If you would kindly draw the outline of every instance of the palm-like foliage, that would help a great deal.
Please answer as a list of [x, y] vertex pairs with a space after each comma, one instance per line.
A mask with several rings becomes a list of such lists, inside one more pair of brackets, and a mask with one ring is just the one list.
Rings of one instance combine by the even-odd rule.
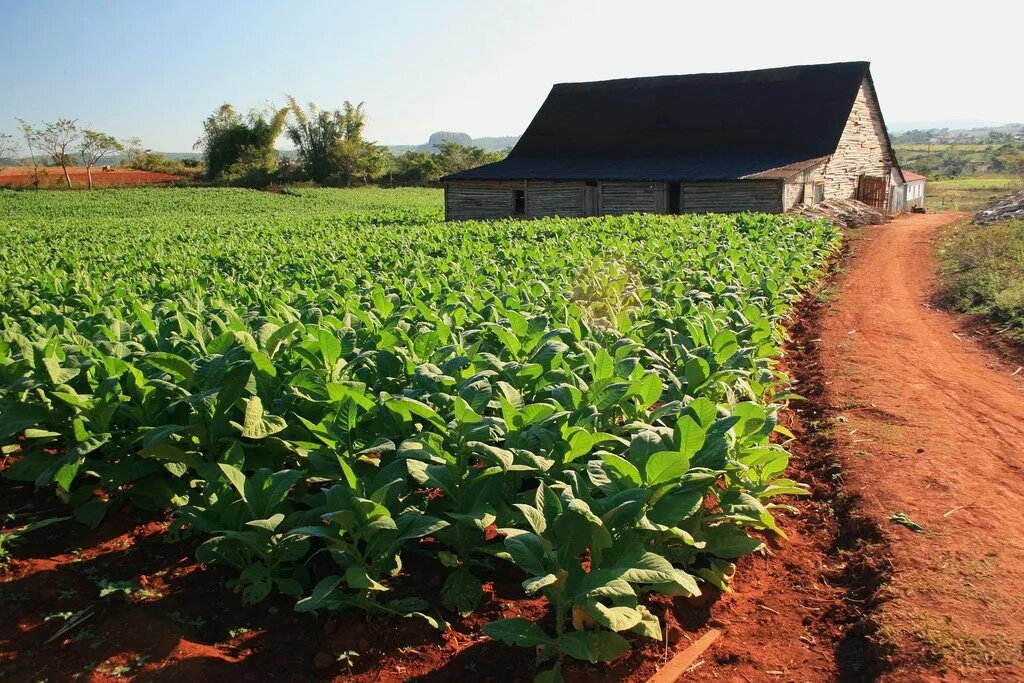
[[289, 97], [289, 107], [295, 122], [287, 127], [287, 135], [296, 147], [300, 161], [307, 175], [314, 181], [323, 182], [335, 175], [345, 184], [364, 181], [383, 165], [380, 147], [363, 139], [366, 120], [363, 103], [355, 105], [346, 100], [341, 109], [321, 110], [311, 101], [306, 111], [294, 97]]

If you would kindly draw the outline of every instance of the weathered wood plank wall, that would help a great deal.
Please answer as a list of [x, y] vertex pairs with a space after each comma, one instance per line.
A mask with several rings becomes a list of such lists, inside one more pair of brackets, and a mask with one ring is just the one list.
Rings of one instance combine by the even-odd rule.
[[628, 182], [601, 182], [600, 187], [600, 208], [599, 213], [603, 215], [617, 215], [637, 212], [646, 213], [667, 213], [667, 183], [661, 182], [646, 183]]
[[686, 183], [682, 185], [681, 208], [684, 213], [732, 213], [744, 211], [777, 213], [782, 211], [783, 196], [782, 181], [776, 180], [747, 180], [732, 182]]
[[[445, 189], [446, 216], [449, 220], [492, 219], [513, 216], [515, 208], [515, 191], [525, 191], [525, 217], [532, 218], [548, 216], [581, 217], [592, 214], [587, 207], [587, 188], [585, 183], [568, 181], [460, 181], [447, 183]], [[783, 210], [783, 182], [776, 180], [748, 180], [735, 182], [683, 183], [681, 190], [681, 212], [686, 213], [735, 212], [746, 211], [779, 212]], [[667, 213], [667, 183], [653, 182], [602, 182], [597, 189], [597, 215], [618, 215], [632, 213]]]
[[558, 216], [567, 217], [582, 217], [586, 215], [585, 206], [585, 182], [569, 182], [527, 181], [526, 188], [526, 207], [525, 216], [530, 217]]
[[520, 181], [460, 181], [447, 183], [445, 187], [445, 216], [449, 220], [488, 219], [508, 217], [514, 213], [514, 191], [524, 189], [524, 183]]

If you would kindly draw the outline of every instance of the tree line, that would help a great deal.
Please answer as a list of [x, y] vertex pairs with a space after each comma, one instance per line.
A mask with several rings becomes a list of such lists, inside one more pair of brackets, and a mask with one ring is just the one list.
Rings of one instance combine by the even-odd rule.
[[[439, 143], [435, 152], [408, 151], [396, 156], [382, 146], [365, 138], [366, 113], [363, 103], [356, 105], [346, 100], [340, 109], [326, 110], [311, 102], [304, 107], [293, 97], [289, 97], [287, 107], [255, 109], [243, 116], [230, 104], [224, 104], [204, 121], [203, 134], [194, 147], [202, 151], [208, 180], [246, 185], [263, 185], [276, 182], [311, 181], [321, 184], [351, 186], [375, 183], [413, 185], [432, 184], [447, 174], [499, 160], [504, 153], [487, 152], [477, 147], [448, 142]], [[283, 134], [296, 148], [295, 158], [279, 156], [275, 143]]]
[[[67, 186], [71, 187], [72, 183], [68, 169], [79, 158], [87, 171], [88, 188], [93, 189], [92, 170], [102, 158], [125, 151], [124, 144], [112, 136], [90, 128], [79, 128], [76, 120], [61, 118], [54, 122], [45, 122], [38, 127], [18, 118], [20, 130], [27, 146], [29, 158], [39, 185], [39, 168], [48, 162], [61, 167]], [[13, 157], [18, 150], [14, 135], [0, 133], [0, 159]]]
[[[220, 106], [203, 121], [202, 134], [193, 147], [201, 153], [202, 164], [191, 160], [172, 160], [144, 148], [139, 137], [122, 140], [90, 128], [80, 128], [75, 120], [65, 118], [36, 125], [18, 119], [21, 136], [29, 155], [21, 161], [32, 166], [38, 187], [42, 166], [60, 166], [67, 186], [73, 186], [68, 169], [79, 161], [86, 168], [89, 189], [93, 187], [92, 170], [102, 158], [123, 154], [122, 165], [132, 168], [205, 178], [209, 183], [260, 187], [275, 183], [310, 181], [325, 185], [354, 186], [376, 183], [390, 185], [431, 185], [445, 175], [502, 159], [506, 154], [448, 141], [437, 144], [434, 152], [410, 151], [397, 155], [365, 137], [366, 115], [364, 105], [345, 101], [340, 109], [320, 109], [314, 102], [304, 106], [289, 96], [287, 106], [255, 108], [244, 115], [228, 102]], [[0, 159], [14, 158], [19, 149], [16, 136], [0, 133]], [[275, 147], [282, 136], [294, 145], [294, 155], [282, 154]]]
[[908, 131], [891, 136], [900, 166], [933, 178], [951, 178], [982, 173], [1009, 174], [1024, 178], [1024, 136], [1019, 132], [981, 128], [966, 130], [934, 129]]

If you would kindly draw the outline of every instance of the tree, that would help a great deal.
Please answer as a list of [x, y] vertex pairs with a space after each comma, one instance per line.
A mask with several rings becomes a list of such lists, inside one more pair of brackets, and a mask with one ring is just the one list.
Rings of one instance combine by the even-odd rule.
[[438, 145], [437, 159], [444, 175], [449, 174], [501, 160], [505, 155], [499, 152], [487, 152], [479, 147], [462, 145], [452, 142], [443, 142]]
[[1013, 152], [1015, 153], [1005, 154], [999, 158], [1005, 169], [1014, 174], [1024, 183], [1024, 152]]
[[436, 155], [426, 152], [410, 150], [394, 158], [392, 165], [392, 178], [400, 183], [418, 185], [436, 182], [442, 176], [442, 170]]
[[35, 152], [35, 132], [33, 127], [21, 118], [17, 119], [22, 134], [25, 139], [33, 169], [34, 180], [34, 184], [37, 188], [40, 182], [39, 177], [39, 164]]
[[386, 165], [387, 157], [383, 149], [374, 143], [365, 140], [363, 136], [366, 120], [363, 103], [356, 105], [346, 101], [342, 108], [331, 111], [321, 110], [313, 103], [309, 103], [307, 112], [294, 97], [289, 97], [289, 106], [295, 122], [287, 127], [288, 138], [295, 144], [300, 163], [307, 175], [314, 181], [323, 182], [330, 178], [347, 185], [367, 182], [380, 173]]
[[309, 110], [308, 115], [295, 98], [290, 96], [288, 104], [296, 122], [287, 126], [287, 136], [296, 147], [300, 163], [308, 175], [314, 180], [321, 182], [330, 175], [331, 150], [342, 137], [343, 127], [338, 119], [338, 112], [319, 111], [314, 102], [308, 105]]
[[349, 139], [336, 144], [332, 157], [333, 175], [347, 186], [355, 184], [368, 184], [381, 175], [388, 165], [388, 155], [386, 150], [378, 145], [366, 141]]
[[137, 137], [130, 137], [122, 142], [122, 146], [125, 152], [124, 164], [131, 168], [137, 168], [141, 166], [145, 163], [148, 151], [143, 145], [141, 138]]
[[235, 176], [264, 175], [274, 170], [277, 164], [276, 141], [283, 131], [288, 113], [288, 108], [273, 110], [253, 110], [245, 117], [239, 115], [232, 105], [225, 103], [205, 120], [203, 135], [193, 147], [202, 149], [209, 179], [216, 179]]
[[[17, 150], [17, 145], [13, 136], [9, 134], [0, 134], [0, 161], [4, 161], [9, 159], [13, 159]], [[2, 167], [0, 167], [0, 172], [2, 172]]]
[[939, 160], [938, 167], [940, 173], [949, 177], [956, 177], [961, 175], [964, 171], [968, 164], [968, 159], [951, 151], [943, 155]]
[[509, 149], [499, 152], [488, 152], [478, 147], [464, 145], [450, 141], [441, 141], [434, 144], [438, 150], [434, 153], [410, 150], [394, 158], [391, 167], [392, 178], [399, 183], [417, 185], [436, 183], [442, 176], [500, 160], [508, 155]]
[[92, 167], [104, 156], [113, 153], [123, 151], [124, 147], [115, 137], [90, 129], [83, 129], [82, 134], [82, 140], [79, 146], [79, 152], [87, 171], [88, 186], [90, 190], [93, 189]]
[[[33, 127], [21, 121], [26, 137], [40, 149], [51, 157], [54, 163], [61, 166], [68, 188], [72, 187], [68, 167], [72, 161], [72, 150], [80, 135], [77, 126], [77, 120], [71, 120], [62, 118], [54, 122], [44, 122], [41, 128]], [[36, 172], [38, 184], [38, 167]]]

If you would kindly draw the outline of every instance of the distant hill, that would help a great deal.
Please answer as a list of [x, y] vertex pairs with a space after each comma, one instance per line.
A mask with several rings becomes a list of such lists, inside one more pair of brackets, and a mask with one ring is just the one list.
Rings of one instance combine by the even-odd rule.
[[461, 145], [477, 147], [490, 152], [501, 151], [512, 146], [519, 140], [519, 136], [506, 136], [474, 138], [464, 132], [439, 131], [430, 135], [426, 143], [418, 145], [385, 145], [395, 155], [410, 151], [436, 152], [440, 143], [445, 142], [453, 142]]
[[925, 131], [935, 131], [974, 132], [981, 136], [986, 135], [989, 131], [1004, 132], [1015, 132], [1024, 126], [1020, 123], [1010, 123], [980, 120], [942, 120], [938, 121], [898, 122], [888, 124], [889, 133], [899, 134], [914, 130]]
[[191, 159], [200, 160], [204, 157], [201, 152], [154, 152], [170, 159], [174, 160]]
[[[197, 160], [202, 160], [203, 156], [201, 152], [169, 152], [153, 151], [153, 153], [158, 154], [170, 160], [184, 160], [188, 159]], [[123, 153], [102, 158], [100, 163], [113, 165], [118, 164], [127, 157]]]

